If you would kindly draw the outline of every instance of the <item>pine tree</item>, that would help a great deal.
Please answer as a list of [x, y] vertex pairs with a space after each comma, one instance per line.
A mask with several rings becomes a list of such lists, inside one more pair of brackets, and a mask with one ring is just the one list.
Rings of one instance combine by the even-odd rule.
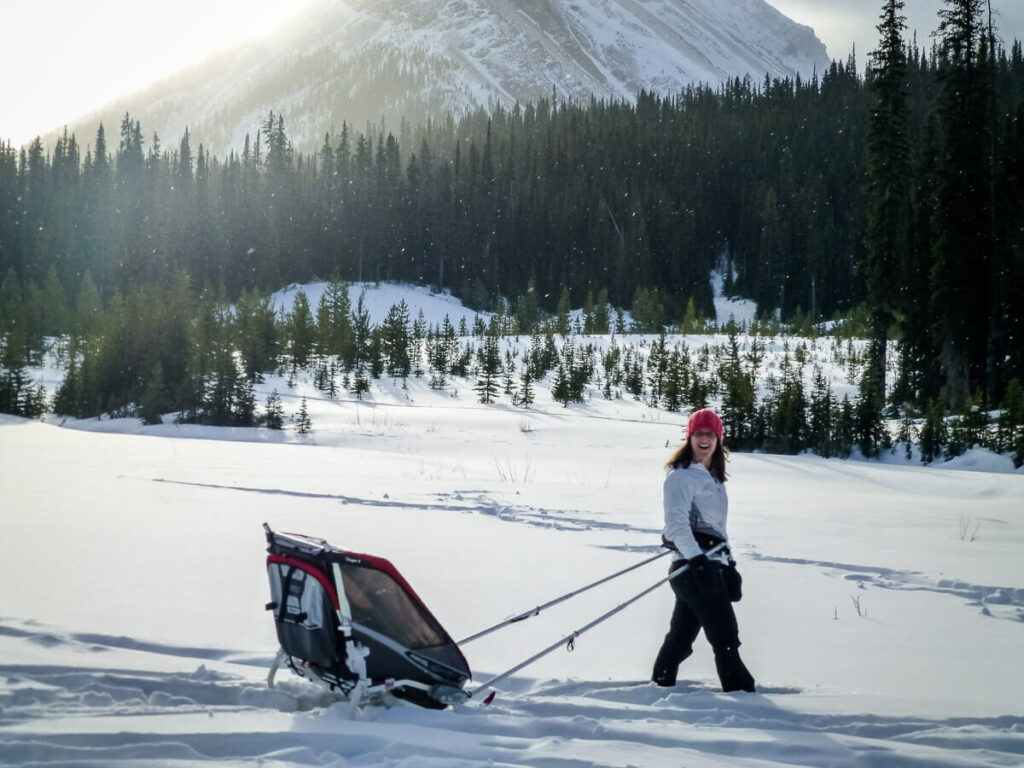
[[526, 289], [516, 302], [516, 315], [521, 331], [525, 333], [533, 333], [540, 320], [540, 312], [536, 286], [532, 278], [528, 283]]
[[338, 371], [338, 367], [335, 360], [331, 360], [328, 366], [327, 373], [327, 380], [325, 390], [329, 398], [333, 400], [338, 396], [337, 375]]
[[699, 334], [704, 332], [705, 326], [704, 320], [697, 312], [692, 295], [687, 301], [684, 317], [681, 323], [680, 329], [683, 334]]
[[414, 375], [418, 378], [422, 377], [424, 373], [423, 364], [423, 346], [427, 336], [427, 325], [424, 313], [420, 308], [416, 319], [413, 324], [412, 343], [411, 353], [412, 357], [413, 371]]
[[838, 404], [833, 422], [836, 425], [834, 435], [836, 451], [836, 456], [843, 458], [850, 456], [856, 437], [856, 424], [853, 405], [850, 401], [848, 395], [844, 395], [842, 402]]
[[430, 385], [432, 389], [442, 389], [446, 386], [448, 377], [457, 351], [457, 342], [455, 329], [447, 314], [441, 325], [434, 334], [432, 342], [428, 342], [428, 363], [432, 370]]
[[497, 334], [488, 333], [477, 351], [478, 378], [474, 389], [477, 393], [481, 403], [488, 404], [493, 403], [500, 389], [498, 379], [501, 373], [502, 362]]
[[300, 435], [308, 434], [312, 429], [312, 423], [308, 411], [308, 405], [305, 395], [301, 400], [299, 410], [295, 418], [295, 422], [296, 432]]
[[264, 416], [263, 423], [268, 429], [277, 430], [283, 429], [284, 419], [284, 411], [280, 396], [275, 388], [267, 398], [264, 410]]
[[165, 388], [162, 364], [157, 361], [147, 383], [140, 407], [140, 417], [144, 424], [154, 425], [163, 423], [162, 414], [168, 406], [168, 398]]
[[304, 368], [308, 365], [313, 352], [316, 336], [316, 327], [305, 292], [300, 290], [296, 294], [288, 324], [289, 341], [293, 367]]
[[58, 276], [55, 264], [51, 264], [46, 273], [42, 293], [42, 331], [47, 336], [58, 336], [68, 332], [70, 324], [66, 295], [62, 284]]
[[563, 288], [558, 300], [556, 309], [554, 330], [557, 334], [565, 336], [569, 334], [571, 329], [569, 320], [570, 306], [570, 295], [567, 288]]
[[351, 361], [354, 372], [352, 384], [352, 391], [359, 400], [364, 395], [370, 391], [369, 372], [374, 358], [373, 349], [373, 331], [370, 321], [369, 313], [364, 300], [365, 294], [361, 294], [355, 307], [352, 311], [350, 320], [353, 333], [352, 356]]
[[598, 334], [603, 335], [609, 333], [610, 319], [608, 301], [608, 289], [602, 287], [598, 292], [597, 298], [593, 305], [591, 313], [586, 315], [586, 323], [583, 331], [589, 334]]
[[552, 399], [556, 402], [560, 403], [566, 408], [570, 400], [570, 390], [569, 379], [562, 363], [563, 362], [559, 362], [556, 369], [554, 378], [551, 389], [551, 393]]
[[657, 341], [652, 344], [647, 360], [647, 366], [649, 373], [647, 381], [651, 407], [657, 407], [665, 387], [669, 362], [669, 354], [666, 342], [666, 334], [663, 328]]
[[884, 399], [877, 369], [869, 363], [864, 369], [859, 388], [859, 395], [855, 406], [857, 443], [863, 455], [869, 458], [877, 457], [883, 449], [888, 448], [891, 443], [883, 421], [883, 409]]
[[871, 204], [865, 238], [866, 273], [871, 310], [873, 342], [870, 364], [874, 369], [873, 380], [882, 394], [886, 391], [886, 358], [889, 330], [899, 312], [912, 312], [915, 308], [904, 305], [900, 290], [907, 276], [910, 220], [910, 143], [908, 135], [909, 118], [906, 49], [902, 34], [906, 26], [902, 0], [885, 0], [878, 30], [880, 37], [879, 46], [871, 55], [868, 82], [874, 101], [868, 126], [867, 144], [867, 168], [870, 185]]
[[352, 366], [353, 345], [354, 341], [351, 320], [352, 311], [347, 285], [335, 276], [329, 283], [323, 297], [327, 305], [329, 313], [329, 324], [325, 338], [325, 354], [340, 356], [343, 364], [348, 368]]
[[637, 359], [637, 355], [635, 349], [628, 345], [623, 348], [622, 355], [622, 381], [624, 389], [628, 394], [632, 395], [635, 400], [640, 400], [643, 390], [643, 379]]
[[533, 387], [534, 378], [532, 372], [531, 366], [524, 364], [521, 369], [520, 373], [518, 397], [517, 403], [525, 408], [529, 408], [534, 403], [535, 399]]
[[410, 350], [412, 340], [409, 325], [409, 309], [403, 298], [397, 305], [392, 305], [384, 321], [381, 331], [382, 352], [386, 360], [386, 372], [393, 378], [401, 378], [404, 386], [412, 368]]
[[797, 454], [806, 447], [806, 404], [802, 382], [798, 376], [790, 375], [785, 377], [776, 390], [771, 402], [771, 416], [769, 425], [772, 435], [771, 448], [776, 452], [788, 454]]
[[[687, 384], [685, 356], [677, 346], [670, 353], [667, 367], [663, 401], [663, 407], [670, 412], [677, 412], [683, 409], [685, 402], [685, 396]], [[610, 396], [607, 382], [604, 391], [606, 398]], [[730, 433], [734, 434], [735, 423], [731, 422]], [[736, 447], [734, 439], [730, 437], [730, 443]], [[723, 411], [728, 409], [723, 404]]]
[[21, 286], [16, 272], [12, 266], [6, 272], [3, 280], [0, 284], [0, 306], [4, 310], [0, 315], [0, 334], [20, 329], [24, 322], [23, 316], [24, 315]]
[[241, 354], [247, 377], [255, 382], [261, 379], [261, 373], [273, 370], [276, 364], [279, 332], [272, 303], [269, 296], [261, 296], [257, 291], [244, 290], [235, 305], [235, 322], [238, 348]]
[[948, 441], [948, 433], [945, 421], [946, 411], [944, 397], [939, 397], [928, 402], [925, 415], [925, 420], [920, 433], [921, 458], [922, 464], [929, 464], [942, 456], [944, 448]]
[[808, 410], [810, 425], [808, 438], [809, 446], [817, 455], [828, 458], [835, 455], [834, 439], [833, 434], [836, 403], [830, 386], [821, 369], [816, 367], [813, 378], [813, 384], [811, 398]]
[[1000, 412], [997, 422], [997, 451], [1005, 453], [1016, 450], [1019, 438], [1024, 436], [1024, 390], [1019, 379], [1013, 378], [1007, 386], [1001, 406]]
[[743, 369], [740, 356], [738, 337], [734, 328], [729, 335], [726, 361], [720, 369], [718, 377], [722, 388], [722, 416], [724, 423], [728, 425], [730, 446], [737, 449], [747, 449], [751, 448], [752, 426], [756, 402], [754, 385]]
[[87, 268], [82, 278], [75, 301], [74, 314], [73, 332], [80, 336], [90, 334], [95, 331], [102, 316], [103, 304], [97, 287], [94, 281], [91, 271]]
[[940, 359], [949, 406], [959, 407], [976, 387], [985, 388], [993, 374], [989, 369], [997, 364], [990, 356], [991, 310], [998, 305], [993, 292], [994, 235], [992, 224], [992, 136], [993, 127], [991, 41], [987, 40], [981, 14], [982, 0], [944, 0], [945, 8], [939, 11], [940, 57], [938, 71], [941, 86], [937, 108], [942, 130], [937, 169], [936, 203], [930, 223], [933, 231], [931, 277], [932, 305], [939, 319]]
[[603, 394], [606, 399], [612, 399], [612, 388], [620, 386], [622, 382], [622, 374], [619, 364], [622, 355], [622, 351], [614, 341], [602, 356], [602, 364], [604, 384]]
[[514, 356], [511, 348], [507, 348], [504, 357], [504, 362], [502, 367], [503, 373], [503, 381], [502, 388], [506, 395], [515, 396], [515, 381], [516, 365]]
[[0, 412], [35, 419], [45, 411], [45, 399], [44, 392], [40, 386], [33, 386], [25, 361], [23, 345], [15, 332], [11, 332], [0, 337]]

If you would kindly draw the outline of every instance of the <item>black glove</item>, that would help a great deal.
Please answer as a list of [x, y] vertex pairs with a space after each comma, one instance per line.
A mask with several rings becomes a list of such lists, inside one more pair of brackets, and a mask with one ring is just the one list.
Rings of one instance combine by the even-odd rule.
[[731, 602], [740, 602], [742, 595], [742, 578], [736, 567], [736, 563], [731, 561], [722, 571], [725, 587]]

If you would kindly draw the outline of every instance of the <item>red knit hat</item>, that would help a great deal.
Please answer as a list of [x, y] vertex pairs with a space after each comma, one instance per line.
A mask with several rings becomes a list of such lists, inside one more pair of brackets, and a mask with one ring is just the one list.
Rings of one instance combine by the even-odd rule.
[[709, 409], [703, 409], [693, 413], [689, 420], [685, 438], [688, 440], [692, 433], [704, 429], [714, 432], [718, 438], [720, 443], [723, 438], [723, 425], [719, 416], [713, 411]]

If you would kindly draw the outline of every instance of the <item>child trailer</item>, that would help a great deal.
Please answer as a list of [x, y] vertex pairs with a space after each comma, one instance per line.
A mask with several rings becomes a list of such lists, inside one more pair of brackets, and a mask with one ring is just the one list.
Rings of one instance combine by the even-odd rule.
[[[264, 523], [268, 547], [267, 565], [272, 599], [266, 608], [273, 611], [280, 647], [267, 679], [270, 688], [282, 663], [301, 677], [318, 683], [349, 700], [353, 707], [368, 704], [389, 705], [403, 701], [429, 708], [441, 708], [487, 694], [481, 701], [486, 706], [494, 697], [493, 686], [563, 646], [572, 649], [577, 638], [690, 568], [685, 562], [659, 581], [522, 662], [468, 691], [464, 687], [472, 675], [459, 647], [521, 621], [667, 555], [668, 550], [500, 622], [455, 643], [390, 562], [385, 559], [341, 550], [319, 539], [302, 535], [275, 533]], [[723, 541], [705, 552], [710, 556], [727, 546]]]
[[272, 688], [277, 669], [283, 664], [298, 674], [348, 699], [353, 706], [396, 703], [395, 698], [432, 709], [467, 700], [463, 687], [472, 675], [460, 649], [392, 564], [386, 559], [344, 551], [312, 537], [274, 532], [264, 523], [268, 547], [267, 567], [272, 598], [266, 609], [273, 611], [280, 647], [267, 680]]

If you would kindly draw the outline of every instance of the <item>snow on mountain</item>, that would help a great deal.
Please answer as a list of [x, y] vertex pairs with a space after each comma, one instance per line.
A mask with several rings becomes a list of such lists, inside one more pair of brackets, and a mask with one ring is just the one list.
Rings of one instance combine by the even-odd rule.
[[403, 117], [412, 123], [474, 108], [539, 100], [555, 93], [560, 100], [631, 99], [642, 89], [669, 94], [696, 82], [718, 84], [727, 78], [808, 75], [829, 65], [826, 49], [810, 28], [792, 21], [763, 0], [517, 0], [322, 0], [270, 40], [245, 46], [142, 92], [118, 101], [76, 125], [79, 134], [91, 137], [100, 118], [112, 129], [127, 110], [141, 120], [145, 134], [176, 142], [188, 126], [194, 146], [201, 142], [218, 154], [241, 148], [246, 132], [253, 137], [269, 110], [285, 114], [290, 137], [301, 150], [316, 150], [328, 130], [339, 130], [344, 120], [361, 130], [365, 123], [385, 120], [394, 131]]

